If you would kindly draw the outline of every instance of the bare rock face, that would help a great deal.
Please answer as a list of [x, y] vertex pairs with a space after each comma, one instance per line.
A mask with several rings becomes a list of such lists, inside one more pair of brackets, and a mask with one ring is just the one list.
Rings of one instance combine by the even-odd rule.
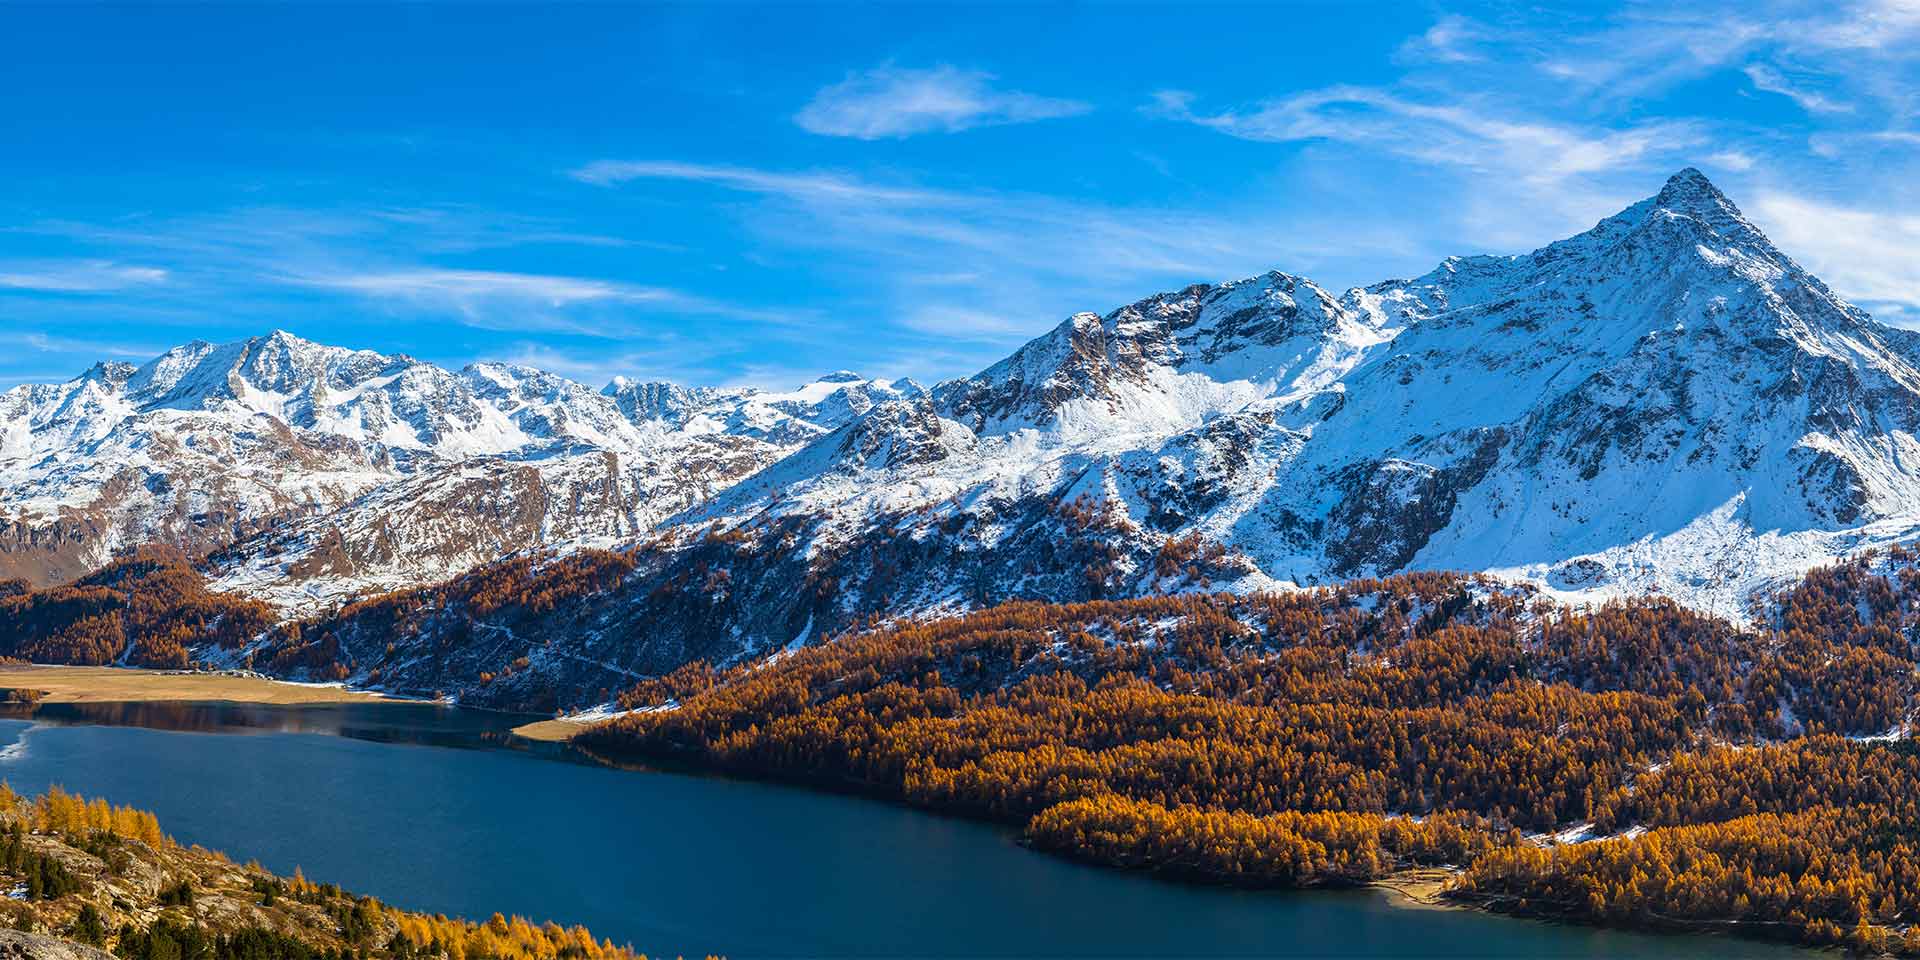
[[63, 582], [82, 576], [102, 562], [97, 544], [103, 539], [99, 522], [83, 513], [74, 512], [51, 518], [24, 517], [17, 519], [0, 519], [0, 576], [21, 578], [42, 585]]
[[130, 547], [162, 542], [194, 553], [217, 552], [221, 579], [297, 610], [357, 592], [428, 583], [516, 552], [572, 543], [626, 541], [881, 404], [925, 393], [917, 386], [837, 374], [787, 394], [616, 382], [602, 391], [531, 368], [485, 363], [454, 372], [415, 359], [325, 346], [277, 333], [229, 344], [190, 343], [141, 365], [103, 364], [64, 384], [23, 386], [0, 394], [0, 574], [46, 584], [83, 575]]
[[1063, 421], [1093, 413], [1124, 417], [1146, 412], [1131, 408], [1141, 392], [1159, 392], [1166, 374], [1190, 371], [1212, 380], [1230, 382], [1247, 372], [1279, 383], [1308, 384], [1326, 380], [1359, 360], [1365, 347], [1385, 340], [1385, 313], [1348, 310], [1311, 281], [1276, 272], [1261, 277], [1215, 285], [1198, 285], [1141, 300], [1104, 316], [1080, 313], [982, 373], [935, 387], [933, 399], [944, 415], [980, 433], [1002, 433], [1024, 428], [1062, 427]]
[[0, 930], [0, 960], [113, 960], [110, 954], [90, 946], [47, 936], [13, 930]]
[[1497, 464], [1506, 436], [1503, 430], [1493, 427], [1482, 434], [1466, 456], [1443, 467], [1395, 458], [1352, 465], [1338, 477], [1341, 496], [1326, 520], [1327, 553], [1333, 575], [1344, 577], [1367, 571], [1399, 570], [1408, 566], [1436, 533], [1450, 526], [1462, 495], [1481, 481]]

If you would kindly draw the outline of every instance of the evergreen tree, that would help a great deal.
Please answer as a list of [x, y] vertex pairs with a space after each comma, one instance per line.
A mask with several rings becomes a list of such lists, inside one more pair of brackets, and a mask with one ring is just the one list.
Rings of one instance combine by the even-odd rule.
[[104, 922], [99, 912], [92, 903], [83, 904], [74, 922], [71, 934], [76, 941], [97, 946], [105, 944], [106, 934]]

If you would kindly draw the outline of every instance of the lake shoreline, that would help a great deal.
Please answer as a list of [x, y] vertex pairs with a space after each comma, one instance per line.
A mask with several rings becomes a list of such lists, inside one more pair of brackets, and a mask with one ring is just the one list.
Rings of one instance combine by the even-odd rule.
[[1456, 869], [1436, 868], [1413, 868], [1397, 871], [1366, 885], [1385, 894], [1392, 905], [1403, 909], [1424, 910], [1450, 910], [1473, 909], [1470, 905], [1448, 897], [1448, 892], [1462, 871]]
[[[431, 703], [435, 701], [352, 687], [342, 683], [310, 683], [277, 679], [245, 671], [158, 670], [134, 667], [19, 664], [0, 666], [0, 693], [9, 693], [16, 702], [71, 703], [214, 701], [275, 706], [293, 706], [376, 702]], [[603, 718], [582, 719], [562, 716], [528, 722], [512, 729], [511, 734], [534, 742], [564, 744]]]
[[372, 702], [417, 702], [380, 692], [356, 689], [340, 684], [318, 684], [279, 680], [240, 671], [170, 671], [128, 667], [30, 664], [0, 666], [0, 689], [11, 691], [20, 702], [61, 703], [209, 701], [288, 706]]
[[567, 743], [575, 736], [593, 726], [598, 720], [583, 720], [562, 716], [543, 720], [533, 721], [513, 728], [511, 732], [515, 735], [533, 741], [545, 743]]
[[[139, 668], [48, 665], [0, 665], [0, 692], [32, 691], [40, 695], [15, 700], [38, 703], [150, 703], [210, 701], [267, 706], [293, 707], [364, 703], [432, 703], [334, 684], [313, 684], [279, 680], [235, 671], [165, 671]], [[1705, 934], [1729, 937], [1742, 942], [1800, 946], [1778, 931], [1745, 923], [1693, 924], [1657, 919], [1644, 925], [1596, 925], [1572, 912], [1534, 903], [1529, 910], [1488, 898], [1457, 895], [1453, 889], [1461, 871], [1442, 867], [1407, 867], [1374, 880], [1354, 884], [1348, 889], [1373, 891], [1396, 909], [1415, 911], [1465, 911], [1522, 920], [1663, 935]], [[860, 797], [929, 815], [989, 824], [1007, 832], [1015, 846], [1106, 870], [1128, 872], [1126, 868], [1034, 847], [1020, 839], [1018, 828], [983, 812], [922, 806], [890, 793], [880, 784], [816, 777], [790, 777], [702, 762], [687, 756], [611, 756], [577, 745], [581, 753], [603, 765], [776, 785]], [[560, 717], [531, 721], [511, 729], [512, 735], [538, 743], [566, 743], [598, 721]], [[1158, 881], [1193, 887], [1239, 886], [1150, 867], [1143, 871]], [[1327, 884], [1296, 889], [1337, 889]], [[1272, 889], [1259, 884], [1244, 889]]]
[[697, 751], [656, 752], [601, 748], [574, 742], [576, 750], [607, 766], [768, 784], [860, 798], [935, 816], [985, 824], [1005, 832], [1014, 845], [1038, 854], [1105, 871], [1143, 874], [1156, 881], [1179, 886], [1290, 893], [1345, 891], [1374, 893], [1395, 909], [1422, 912], [1462, 912], [1514, 921], [1659, 937], [1705, 936], [1757, 947], [1782, 947], [1811, 954], [1828, 949], [1806, 944], [1781, 931], [1789, 925], [1738, 921], [1694, 923], [1656, 916], [1640, 923], [1601, 923], [1570, 909], [1556, 909], [1540, 904], [1524, 906], [1510, 900], [1459, 891], [1455, 884], [1464, 871], [1456, 867], [1405, 866], [1376, 879], [1346, 883], [1322, 883], [1295, 886], [1238, 882], [1156, 866], [1128, 866], [1077, 855], [1073, 851], [1043, 848], [1027, 842], [1020, 827], [983, 810], [920, 805], [878, 783], [846, 778], [793, 775], [698, 759]]
[[[1452, 874], [1444, 868], [1421, 868], [1397, 873], [1373, 882], [1320, 887], [1319, 891], [1338, 893], [1343, 885], [1349, 896], [1378, 903], [1381, 909], [1399, 910], [1410, 924], [1418, 914], [1467, 914], [1497, 916], [1530, 921], [1519, 926], [1524, 929], [1542, 921], [1548, 926], [1584, 927], [1589, 924], [1556, 922], [1556, 918], [1541, 916], [1531, 917], [1470, 899], [1447, 896], [1443, 891]], [[655, 772], [693, 774], [692, 780], [723, 780], [764, 785], [798, 787], [805, 793], [842, 794], [880, 801], [883, 805], [911, 811], [917, 818], [930, 815], [939, 820], [973, 821], [994, 827], [1003, 845], [1021, 847], [1017, 829], [993, 818], [911, 804], [898, 797], [884, 797], [876, 784], [806, 782], [719, 768], [710, 764], [676, 763], [658, 758], [642, 767]], [[1147, 870], [1138, 872], [1153, 878], [1155, 888], [1198, 890], [1234, 885], [1183, 878], [1171, 872]], [[553, 903], [539, 910], [544, 914], [570, 916], [578, 913], [577, 905]], [[335, 688], [319, 688], [332, 696], [376, 701], [386, 699]], [[1119, 874], [1133, 872], [1106, 865], [1090, 865], [1094, 874]], [[33, 671], [0, 669], [0, 677], [34, 676]], [[591, 757], [608, 766], [629, 767], [632, 761], [607, 763], [608, 757]], [[393, 887], [395, 902], [406, 902], [402, 885]], [[64, 769], [54, 775], [60, 781], [71, 782], [72, 772]], [[1051, 853], [1040, 860], [1077, 860]], [[167, 675], [145, 670], [148, 679], [164, 679]], [[1288, 909], [1278, 905], [1292, 900], [1284, 895], [1274, 903], [1274, 909]], [[252, 844], [228, 845], [237, 849], [252, 849]], [[124, 676], [130, 671], [112, 671], [109, 676]], [[509, 899], [489, 898], [489, 902], [513, 902]], [[436, 906], [429, 902], [415, 905], [424, 909]], [[404, 705], [405, 701], [386, 700], [394, 706]], [[296, 865], [301, 858], [281, 857]], [[298, 702], [284, 705], [296, 709], [304, 705]], [[343, 880], [352, 875], [351, 871], [341, 871]], [[1664, 950], [1647, 955], [1667, 956]], [[1617, 926], [1615, 931], [1630, 932]], [[292, 685], [303, 690], [316, 689]], [[1360, 908], [1336, 907], [1343, 910]]]

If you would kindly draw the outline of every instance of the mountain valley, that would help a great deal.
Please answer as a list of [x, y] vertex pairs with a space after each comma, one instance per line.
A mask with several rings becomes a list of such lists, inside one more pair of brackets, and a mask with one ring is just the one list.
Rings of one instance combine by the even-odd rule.
[[1569, 604], [1654, 595], [1739, 623], [1810, 569], [1920, 534], [1920, 336], [1876, 323], [1779, 252], [1702, 174], [1687, 169], [1652, 196], [1580, 235], [1522, 256], [1452, 258], [1422, 277], [1335, 293], [1285, 273], [1157, 295], [1103, 315], [1078, 314], [981, 373], [931, 387], [836, 373], [788, 394], [616, 380], [600, 390], [532, 369], [482, 363], [454, 372], [406, 357], [324, 347], [281, 334], [225, 345], [187, 344], [143, 365], [102, 364], [66, 384], [15, 388], [0, 397], [0, 564], [33, 587], [84, 577], [138, 546], [177, 548], [216, 592], [267, 604], [280, 627], [237, 646], [200, 641], [188, 659], [549, 709], [586, 706], [687, 663], [740, 664], [870, 623], [951, 615], [1009, 600], [1066, 602], [1172, 593], [1282, 591], [1419, 569], [1482, 572]]
[[[929, 387], [838, 372], [789, 393], [615, 381], [600, 390], [529, 368], [477, 363], [461, 370], [275, 335], [225, 345], [187, 344], [143, 365], [100, 364], [73, 381], [0, 394], [1, 654], [9, 660], [263, 674], [447, 703], [575, 717], [572, 750], [609, 763], [670, 764], [847, 790], [1015, 827], [1028, 846], [1103, 865], [1242, 887], [1360, 886], [1421, 876], [1436, 901], [1561, 919], [1913, 954], [1913, 724], [1920, 698], [1920, 486], [1920, 336], [1874, 322], [1781, 254], [1704, 176], [1690, 170], [1591, 231], [1522, 256], [1452, 258], [1422, 277], [1334, 293], [1286, 273], [1189, 288], [1066, 321], [978, 374]], [[525, 943], [541, 957], [580, 933], [549, 929]], [[446, 935], [485, 940], [491, 927], [454, 924]], [[324, 923], [299, 942], [334, 946]], [[387, 947], [409, 956], [432, 931]]]

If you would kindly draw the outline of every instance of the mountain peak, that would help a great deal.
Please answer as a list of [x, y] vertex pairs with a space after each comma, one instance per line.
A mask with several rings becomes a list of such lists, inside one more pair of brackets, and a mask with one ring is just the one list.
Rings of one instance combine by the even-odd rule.
[[[1745, 262], [1759, 269], [1798, 272], [1798, 268], [1699, 170], [1689, 166], [1670, 176], [1659, 191], [1598, 222], [1592, 229], [1519, 256], [1450, 257], [1435, 270], [1405, 285], [1429, 310], [1443, 305], [1453, 308], [1492, 301], [1541, 282], [1553, 274], [1635, 271], [1647, 268], [1616, 261], [1644, 250], [1656, 258], [1698, 261], [1700, 249], [1715, 251], [1709, 261], [1725, 266]], [[1390, 284], [1368, 288], [1369, 292], [1387, 291], [1404, 285]]]
[[139, 369], [135, 364], [118, 360], [98, 361], [90, 367], [80, 376], [80, 380], [92, 380], [108, 382], [117, 388], [125, 383]]
[[276, 328], [261, 339], [265, 342], [282, 344], [292, 347], [309, 345], [313, 343], [283, 329]]
[[1687, 166], [1674, 174], [1667, 180], [1664, 190], [1673, 190], [1677, 187], [1697, 189], [1701, 188], [1717, 190], [1708, 178], [1698, 168]]
[[1721, 191], [1697, 168], [1687, 167], [1670, 177], [1661, 190], [1653, 199], [1653, 206], [1676, 213], [1714, 218], [1730, 215], [1734, 218], [1741, 218], [1738, 209], [1726, 195]]

